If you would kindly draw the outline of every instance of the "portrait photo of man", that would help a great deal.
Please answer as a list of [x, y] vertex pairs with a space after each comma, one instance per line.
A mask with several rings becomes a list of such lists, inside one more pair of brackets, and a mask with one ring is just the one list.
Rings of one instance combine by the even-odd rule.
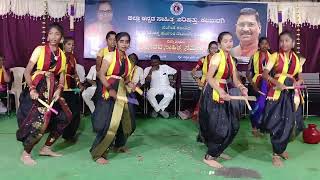
[[237, 20], [236, 27], [236, 35], [239, 41], [239, 45], [234, 47], [231, 52], [232, 56], [243, 62], [249, 61], [250, 57], [257, 51], [258, 47], [258, 42], [259, 36], [261, 32], [261, 24], [259, 14], [255, 9], [251, 8], [244, 8], [240, 10], [239, 16]]
[[96, 16], [93, 22], [90, 23], [85, 26], [84, 36], [85, 40], [84, 57], [89, 58], [95, 58], [98, 52], [105, 44], [105, 40], [106, 34], [110, 31], [114, 30], [114, 28], [112, 24], [113, 15], [113, 11], [111, 1], [101, 0], [102, 1], [97, 1], [97, 5]]

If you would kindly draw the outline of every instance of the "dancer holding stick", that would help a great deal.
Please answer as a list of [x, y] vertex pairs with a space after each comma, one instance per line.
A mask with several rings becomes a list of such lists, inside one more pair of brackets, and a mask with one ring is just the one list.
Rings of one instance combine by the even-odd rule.
[[[17, 116], [19, 129], [18, 129], [16, 134], [17, 140], [22, 142], [24, 149], [20, 159], [25, 165], [35, 165], [36, 161], [31, 156], [31, 152], [35, 145], [38, 143], [45, 132], [50, 132], [44, 146], [40, 150], [40, 155], [57, 157], [62, 155], [51, 150], [52, 145], [60, 136], [63, 132], [63, 129], [70, 123], [72, 116], [71, 112], [63, 98], [59, 98], [64, 86], [64, 75], [66, 64], [66, 57], [63, 51], [58, 46], [59, 43], [63, 35], [63, 28], [58, 24], [53, 23], [48, 29], [48, 41], [45, 45], [36, 47], [32, 54], [24, 73], [25, 80], [27, 85], [24, 89], [20, 97], [20, 105], [18, 109]], [[54, 110], [58, 111], [58, 114], [53, 114]], [[54, 104], [55, 101], [59, 102]]]
[[[103, 100], [97, 102], [94, 118], [100, 119], [100, 121], [104, 123], [103, 126], [95, 127], [97, 130], [97, 135], [90, 150], [93, 159], [99, 164], [105, 164], [108, 162], [107, 158], [107, 154], [110, 148], [112, 148], [118, 152], [127, 152], [128, 148], [125, 145], [128, 138], [133, 132], [135, 129], [135, 117], [134, 104], [125, 102], [128, 100], [129, 93], [126, 88], [126, 85], [135, 91], [135, 85], [130, 80], [130, 74], [132, 70], [132, 64], [126, 55], [126, 51], [130, 44], [130, 35], [125, 32], [119, 32], [116, 36], [117, 49], [113, 52], [109, 53], [103, 60], [101, 68], [98, 75], [103, 85], [102, 91]], [[126, 97], [124, 99], [119, 97]]]
[[216, 159], [220, 157], [226, 159], [230, 159], [229, 155], [223, 154], [224, 150], [230, 145], [238, 131], [239, 127], [239, 120], [236, 114], [237, 110], [234, 109], [230, 102], [231, 98], [228, 92], [227, 84], [227, 79], [231, 78], [235, 86], [239, 88], [243, 96], [247, 97], [247, 88], [239, 81], [236, 68], [233, 59], [230, 54], [230, 51], [233, 46], [232, 34], [228, 32], [221, 32], [218, 37], [218, 42], [221, 48], [219, 52], [212, 57], [207, 75], [208, 84], [206, 86], [200, 101], [200, 111], [199, 116], [200, 130], [208, 149], [203, 161], [210, 166], [216, 168], [224, 167]]
[[270, 132], [271, 142], [273, 149], [272, 163], [275, 167], [279, 167], [283, 166], [282, 159], [289, 159], [288, 153], [285, 150], [290, 140], [294, 139], [303, 129], [304, 125], [303, 120], [302, 108], [303, 100], [300, 90], [297, 88], [292, 89], [292, 87], [301, 87], [303, 80], [301, 76], [302, 69], [299, 58], [293, 50], [295, 42], [295, 39], [292, 33], [288, 31], [283, 31], [279, 37], [279, 43], [280, 51], [273, 54], [263, 73], [263, 78], [269, 82], [272, 86], [268, 92], [266, 105], [262, 120], [263, 126], [267, 132]]

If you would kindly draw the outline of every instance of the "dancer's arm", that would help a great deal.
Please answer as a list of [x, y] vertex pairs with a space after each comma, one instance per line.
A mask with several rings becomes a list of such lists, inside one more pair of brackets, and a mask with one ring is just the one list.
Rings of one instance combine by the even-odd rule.
[[100, 49], [97, 55], [96, 60], [96, 71], [99, 72], [101, 68], [103, 59], [103, 49]]
[[203, 62], [205, 57], [203, 57], [199, 59], [196, 66], [193, 68], [191, 72], [192, 76], [195, 80], [199, 79], [200, 78], [196, 77], [196, 71], [202, 67], [203, 66]]
[[59, 78], [59, 82], [58, 86], [53, 95], [53, 100], [58, 100], [60, 96], [62, 91], [63, 91], [64, 86], [65, 72], [66, 71], [61, 71], [63, 72], [60, 72]]
[[278, 89], [282, 90], [286, 89], [286, 86], [280, 83], [275, 79], [269, 75], [270, 72], [273, 68], [276, 62], [278, 54], [276, 53], [274, 53], [270, 58], [270, 60], [269, 60], [267, 65], [263, 72], [262, 77], [269, 82], [270, 82], [275, 85]]
[[39, 45], [33, 52], [29, 61], [25, 69], [24, 74], [25, 80], [29, 88], [30, 93], [30, 97], [34, 100], [38, 99], [39, 95], [37, 91], [35, 86], [32, 85], [32, 81], [31, 74], [34, 67], [37, 62], [40, 55], [41, 48]]
[[11, 79], [10, 75], [9, 74], [6, 70], [4, 65], [2, 65], [3, 73], [4, 77], [4, 81], [7, 83], [9, 83]]

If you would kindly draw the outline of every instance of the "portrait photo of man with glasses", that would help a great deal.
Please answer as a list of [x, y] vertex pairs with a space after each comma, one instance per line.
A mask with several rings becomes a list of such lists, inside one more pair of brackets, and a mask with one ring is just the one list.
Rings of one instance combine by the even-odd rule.
[[109, 31], [113, 31], [115, 30], [113, 24], [112, 26], [113, 12], [111, 1], [101, 0], [97, 2], [96, 18], [90, 24], [86, 25], [85, 30], [85, 37], [84, 35], [85, 40], [84, 57], [87, 58], [95, 58], [98, 52], [101, 48], [105, 46], [105, 39], [106, 35]]
[[258, 42], [259, 36], [261, 32], [261, 24], [259, 14], [255, 9], [251, 8], [244, 8], [240, 10], [240, 12], [236, 25], [236, 35], [239, 40], [239, 45], [234, 47], [231, 52], [233, 56], [233, 57], [237, 58], [240, 62], [249, 62], [250, 57], [257, 51], [258, 47]]

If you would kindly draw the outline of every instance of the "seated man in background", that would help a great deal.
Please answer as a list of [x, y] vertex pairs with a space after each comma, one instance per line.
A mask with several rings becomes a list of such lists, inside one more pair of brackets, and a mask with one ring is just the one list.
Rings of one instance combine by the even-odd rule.
[[134, 66], [133, 70], [132, 81], [137, 87], [139, 87], [143, 86], [145, 82], [143, 69], [137, 65], [138, 61], [139, 60], [137, 55], [134, 53], [133, 53], [128, 56], [128, 57], [130, 61], [131, 61]]
[[83, 66], [79, 64], [76, 64], [76, 71], [78, 75], [80, 82], [82, 85], [84, 83], [86, 79], [85, 74], [85, 70]]
[[89, 108], [92, 114], [95, 108], [94, 101], [93, 103], [92, 98], [95, 92], [97, 87], [96, 86], [96, 65], [95, 65], [91, 67], [88, 74], [87, 73], [86, 79], [87, 81], [91, 86], [85, 89], [82, 93], [83, 100], [84, 100], [86, 104]]
[[[144, 75], [146, 82], [150, 82], [150, 88], [147, 93], [147, 98], [154, 109], [152, 113], [151, 114], [152, 117], [157, 117], [159, 112], [162, 117], [167, 118], [169, 117], [169, 113], [165, 111], [165, 110], [170, 103], [176, 91], [175, 88], [174, 88], [170, 86], [169, 75], [174, 75], [173, 80], [174, 78], [175, 80], [177, 71], [169, 66], [167, 65], [160, 65], [160, 58], [158, 55], [155, 55], [151, 56], [151, 67], [147, 67], [144, 71]], [[163, 95], [163, 97], [159, 104], [156, 98], [157, 95]]]
[[[139, 60], [137, 55], [134, 53], [133, 53], [128, 56], [129, 59], [132, 63], [133, 69], [132, 67], [131, 82], [137, 87], [143, 89], [144, 87], [145, 82], [143, 69], [137, 65], [138, 61]], [[144, 100], [143, 96], [140, 95], [136, 92], [134, 92], [129, 95], [130, 96], [137, 99], [140, 105], [137, 106], [136, 112], [144, 112]]]
[[[4, 64], [4, 57], [1, 53], [0, 55], [0, 93], [6, 93], [7, 88], [7, 84], [6, 83], [10, 82], [10, 78], [11, 79], [9, 74], [6, 70]], [[0, 113], [4, 113], [7, 112], [7, 109], [1, 101], [0, 99]]]

